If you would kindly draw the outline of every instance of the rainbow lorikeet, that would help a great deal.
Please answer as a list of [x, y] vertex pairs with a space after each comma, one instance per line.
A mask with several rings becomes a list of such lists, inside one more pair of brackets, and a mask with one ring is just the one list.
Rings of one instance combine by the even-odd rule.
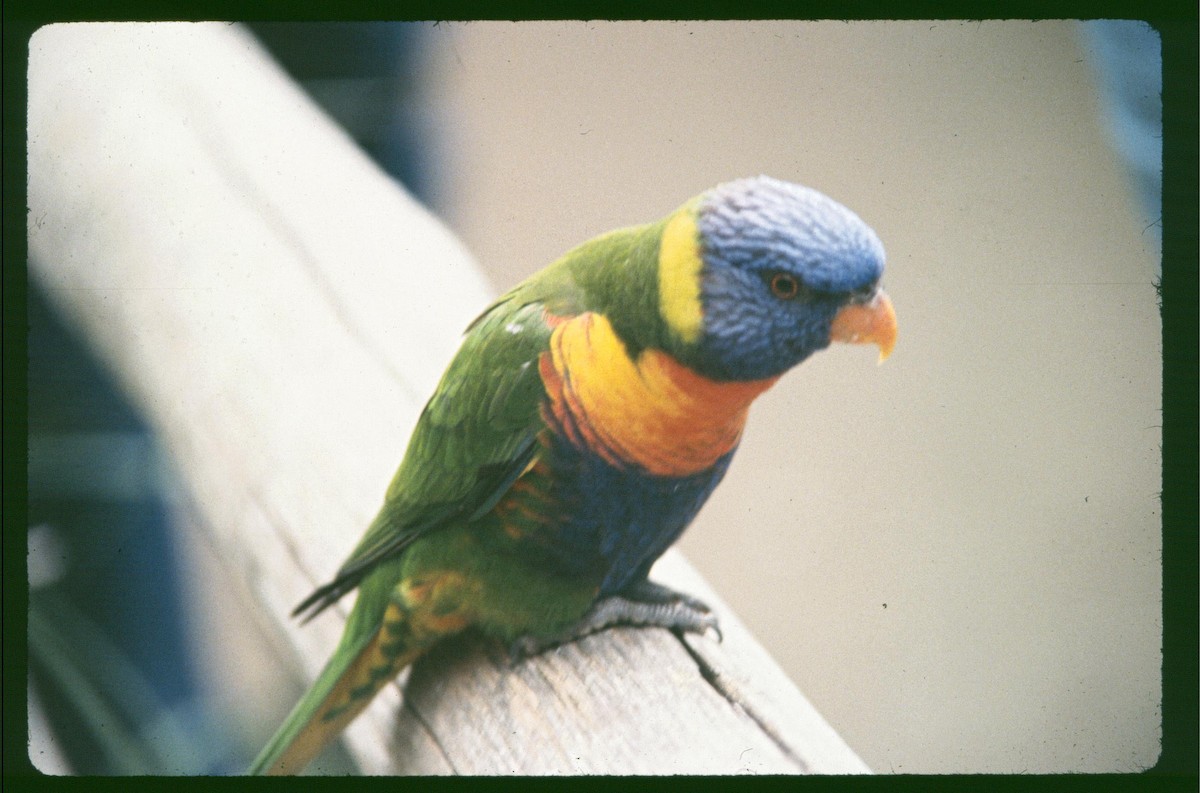
[[789, 369], [834, 341], [876, 343], [883, 360], [896, 344], [896, 314], [880, 285], [885, 253], [875, 233], [851, 211], [812, 189], [762, 176], [727, 183], [700, 194], [659, 222], [610, 232], [581, 245], [499, 298], [472, 325], [422, 414], [378, 515], [336, 576], [299, 605], [295, 613], [311, 617], [357, 587], [358, 595], [339, 646], [322, 673], [251, 767], [253, 773], [297, 773], [360, 712], [385, 683], [441, 639], [471, 626], [527, 654], [617, 623], [697, 631], [716, 626], [705, 604], [647, 580], [650, 567], [684, 530], [723, 476], [737, 447], [750, 403]]

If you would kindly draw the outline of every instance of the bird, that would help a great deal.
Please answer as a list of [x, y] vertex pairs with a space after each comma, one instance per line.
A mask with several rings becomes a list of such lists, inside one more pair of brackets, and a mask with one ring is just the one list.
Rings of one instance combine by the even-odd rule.
[[610, 231], [572, 249], [498, 298], [474, 320], [419, 418], [377, 515], [336, 574], [298, 605], [293, 615], [308, 620], [357, 589], [341, 640], [323, 670], [249, 768], [251, 774], [298, 774], [358, 715], [385, 684], [444, 638], [471, 629], [502, 643], [519, 659], [615, 625], [663, 627], [679, 632], [720, 631], [715, 616], [703, 601], [649, 580], [651, 565], [684, 531], [723, 477], [738, 446], [751, 403], [791, 368], [835, 342], [877, 345], [881, 364], [896, 346], [897, 324], [893, 304], [881, 285], [886, 253], [877, 235], [857, 214], [815, 189], [763, 175], [729, 181], [702, 192], [656, 222]]

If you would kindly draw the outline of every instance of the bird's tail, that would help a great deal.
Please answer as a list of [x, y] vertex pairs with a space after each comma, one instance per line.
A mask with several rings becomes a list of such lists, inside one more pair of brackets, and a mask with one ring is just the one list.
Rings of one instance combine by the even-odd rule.
[[381, 625], [358, 636], [349, 633], [320, 674], [249, 768], [247, 773], [278, 775], [297, 774], [363, 710], [382, 686], [423, 653], [428, 644], [411, 640], [405, 615], [396, 604], [388, 608]]

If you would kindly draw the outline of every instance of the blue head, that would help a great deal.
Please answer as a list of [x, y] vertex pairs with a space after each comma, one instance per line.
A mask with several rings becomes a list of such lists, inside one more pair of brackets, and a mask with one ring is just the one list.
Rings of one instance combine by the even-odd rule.
[[[720, 184], [683, 208], [667, 225], [660, 254], [661, 310], [668, 323], [687, 344], [685, 361], [702, 373], [720, 380], [753, 380], [779, 375], [838, 338], [850, 341], [875, 341], [886, 352], [891, 346], [868, 332], [837, 334], [834, 320], [844, 308], [870, 306], [865, 314], [877, 313], [883, 298], [878, 291], [886, 257], [879, 238], [856, 214], [815, 190], [762, 176]], [[895, 329], [892, 315], [891, 340]]]

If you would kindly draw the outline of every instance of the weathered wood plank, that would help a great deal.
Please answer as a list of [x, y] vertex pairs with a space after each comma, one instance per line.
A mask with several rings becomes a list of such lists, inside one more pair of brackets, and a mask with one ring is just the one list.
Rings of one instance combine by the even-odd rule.
[[[220, 24], [50, 25], [31, 40], [29, 140], [31, 273], [122, 379], [170, 448], [204, 526], [223, 550], [232, 573], [250, 582], [258, 600], [252, 607], [310, 679], [331, 651], [345, 615], [345, 606], [301, 629], [285, 617], [295, 603], [333, 572], [373, 514], [421, 406], [470, 318], [485, 304], [490, 291], [459, 244], [440, 224], [385, 177], [267, 59], [249, 35]], [[867, 770], [679, 555], [668, 553], [655, 576], [706, 597], [721, 613], [725, 640], [634, 628], [609, 631], [511, 667], [495, 645], [468, 637], [447, 643], [384, 693], [347, 733], [347, 743], [366, 773], [568, 774], [573, 773], [853, 773]]]

